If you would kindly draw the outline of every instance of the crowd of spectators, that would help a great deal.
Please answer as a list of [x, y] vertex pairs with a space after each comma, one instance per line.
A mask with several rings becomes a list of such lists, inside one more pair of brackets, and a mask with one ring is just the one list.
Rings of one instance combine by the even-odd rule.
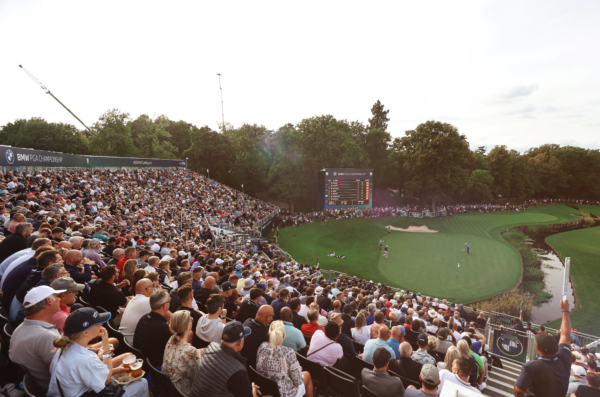
[[[78, 397], [88, 393], [146, 397], [157, 385], [151, 374], [122, 387], [113, 378], [129, 374], [138, 360], [167, 376], [179, 391], [186, 396], [259, 396], [259, 386], [250, 381], [253, 370], [275, 382], [281, 396], [314, 396], [315, 381], [305, 364], [309, 362], [351, 373], [359, 359], [366, 367], [357, 374], [363, 384], [381, 396], [437, 395], [449, 381], [478, 393], [486, 387], [488, 342], [482, 333], [486, 320], [460, 305], [356, 278], [325, 279], [317, 267], [286, 260], [275, 250], [264, 251], [248, 244], [241, 247], [215, 245], [209, 222], [215, 216], [222, 222], [248, 228], [275, 209], [189, 171], [165, 171], [109, 172], [76, 171], [28, 175], [9, 174], [1, 176], [5, 238], [0, 244], [0, 288], [3, 319], [14, 326], [8, 353], [11, 362], [32, 377], [42, 392], [53, 397]], [[566, 395], [568, 386], [579, 396], [588, 388], [598, 388], [591, 374], [595, 359], [582, 366], [588, 374], [571, 366], [569, 307], [566, 303], [559, 339], [544, 333], [536, 336], [541, 359], [526, 364], [514, 392], [534, 391], [538, 395]], [[578, 383], [576, 390], [568, 381], [571, 372]], [[579, 355], [595, 354], [581, 349]]]

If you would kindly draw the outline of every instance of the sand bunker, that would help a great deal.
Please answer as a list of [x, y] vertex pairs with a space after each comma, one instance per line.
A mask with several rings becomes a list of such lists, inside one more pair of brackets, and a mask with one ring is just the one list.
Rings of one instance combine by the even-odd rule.
[[406, 229], [399, 228], [391, 226], [385, 226], [388, 227], [392, 230], [408, 232], [423, 233], [434, 233], [438, 232], [437, 230], [433, 230], [428, 228], [428, 227], [424, 225], [422, 226], [410, 226]]

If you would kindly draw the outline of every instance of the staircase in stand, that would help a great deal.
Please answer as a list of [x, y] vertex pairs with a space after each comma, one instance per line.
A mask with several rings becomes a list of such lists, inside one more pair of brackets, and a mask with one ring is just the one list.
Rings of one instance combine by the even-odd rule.
[[521, 371], [522, 364], [502, 359], [503, 368], [493, 367], [488, 373], [488, 379], [486, 380], [487, 386], [482, 392], [483, 395], [494, 397], [514, 397], [514, 385]]

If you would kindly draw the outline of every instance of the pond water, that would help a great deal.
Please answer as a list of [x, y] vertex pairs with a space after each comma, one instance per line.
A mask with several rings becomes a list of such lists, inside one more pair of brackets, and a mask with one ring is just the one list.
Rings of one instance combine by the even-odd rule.
[[[561, 311], [559, 307], [559, 303], [562, 298], [562, 288], [564, 272], [564, 266], [558, 257], [545, 241], [545, 238], [555, 233], [549, 232], [544, 234], [530, 233], [528, 229], [523, 232], [527, 237], [526, 241], [538, 255], [542, 261], [542, 265], [541, 269], [546, 273], [545, 286], [545, 291], [554, 295], [550, 300], [540, 305], [534, 306], [532, 310], [532, 322], [539, 324], [543, 324], [561, 317]], [[572, 283], [569, 284], [569, 302], [573, 303], [574, 297]], [[579, 227], [570, 230], [577, 230], [585, 227]], [[593, 226], [599, 226], [598, 221]]]

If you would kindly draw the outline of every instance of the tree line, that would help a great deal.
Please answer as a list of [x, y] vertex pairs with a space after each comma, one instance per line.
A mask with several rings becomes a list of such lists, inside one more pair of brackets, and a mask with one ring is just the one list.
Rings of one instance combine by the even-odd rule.
[[387, 131], [389, 119], [384, 105], [377, 101], [371, 109], [372, 116], [367, 123], [337, 119], [330, 115], [316, 116], [272, 130], [257, 124], [244, 124], [237, 128], [230, 125], [221, 125], [218, 131], [207, 126], [199, 127], [184, 121], [172, 121], [165, 116], [151, 117], [144, 114], [133, 120], [128, 113], [113, 109], [103, 114], [88, 132], [66, 123], [50, 123], [41, 118], [19, 119], [0, 128], [0, 144], [69, 153], [108, 156], [187, 159], [189, 168], [235, 188], [251, 194], [268, 191], [278, 196], [280, 200], [295, 204], [296, 209], [309, 210], [317, 205], [317, 171], [324, 168], [374, 168], [374, 187], [397, 191], [403, 203], [418, 203], [422, 205], [488, 203], [495, 199], [519, 199], [553, 197], [596, 200], [600, 198], [600, 151], [546, 143], [521, 153], [499, 144], [488, 151], [485, 146], [471, 151], [467, 138], [454, 125], [437, 121], [427, 121], [406, 132], [404, 136], [393, 139]]

